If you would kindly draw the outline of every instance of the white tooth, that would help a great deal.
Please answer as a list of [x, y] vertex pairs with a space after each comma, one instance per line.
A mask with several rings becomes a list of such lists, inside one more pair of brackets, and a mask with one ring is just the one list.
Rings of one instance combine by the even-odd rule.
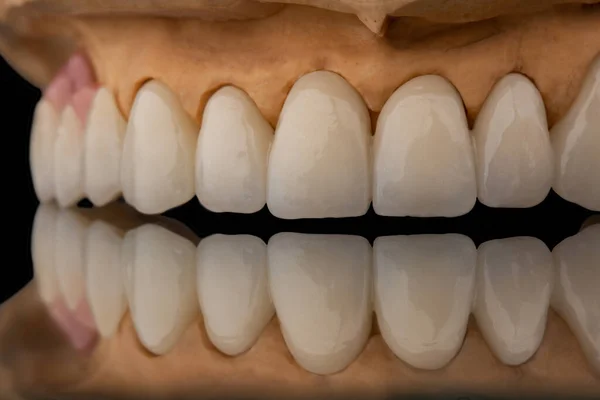
[[64, 209], [59, 212], [56, 223], [56, 238], [55, 257], [54, 261], [60, 290], [67, 305], [71, 310], [75, 310], [80, 301], [84, 299], [85, 285], [84, 273], [85, 239], [86, 234], [90, 221], [87, 217], [77, 210], [68, 209]]
[[85, 192], [90, 201], [97, 206], [103, 206], [118, 197], [121, 192], [120, 174], [123, 143], [126, 127], [126, 122], [120, 113], [113, 96], [106, 88], [100, 88], [96, 93], [89, 112], [85, 133], [85, 153], [84, 178]]
[[544, 200], [550, 190], [554, 173], [553, 150], [550, 141], [544, 104], [540, 94], [535, 86], [525, 77], [519, 74], [509, 74], [498, 82], [486, 100], [476, 120], [473, 131], [475, 143], [478, 195], [479, 200], [484, 204], [491, 207], [525, 208], [535, 206]]
[[367, 212], [371, 196], [370, 179], [370, 115], [360, 95], [340, 76], [331, 72], [319, 71], [305, 75], [296, 82], [286, 100], [279, 118], [268, 167], [267, 202], [270, 212], [277, 217], [287, 219], [361, 216]]
[[126, 132], [121, 169], [121, 181], [124, 198], [139, 211], [148, 214], [158, 214], [187, 202], [194, 196], [194, 161], [198, 130], [194, 121], [185, 112], [178, 98], [163, 84], [157, 81], [150, 81], [139, 90], [133, 105]]
[[576, 235], [565, 239], [553, 249], [556, 275], [554, 289], [551, 302], [552, 306], [566, 321], [577, 338], [585, 354], [596, 371], [600, 373], [600, 232], [600, 225], [596, 224], [588, 227]]
[[453, 217], [469, 213], [476, 201], [476, 183], [473, 150], [462, 100], [456, 89], [446, 79], [433, 75], [427, 75], [412, 79], [395, 91], [385, 104], [380, 114], [374, 139], [374, 169], [373, 206], [376, 213], [384, 216]]
[[130, 309], [139, 340], [146, 349], [157, 355], [165, 354], [174, 347], [177, 341], [197, 315], [198, 305], [196, 294], [195, 259], [196, 246], [188, 240], [158, 225], [148, 224], [128, 232], [126, 236], [132, 236], [132, 253], [131, 298]]
[[63, 111], [60, 118], [54, 150], [54, 177], [56, 197], [57, 201], [61, 207], [69, 207], [74, 205], [84, 196], [83, 187], [83, 173], [84, 139], [83, 126], [71, 105], [68, 105]]
[[30, 165], [33, 182], [37, 197], [42, 203], [51, 201], [55, 195], [54, 168], [54, 151], [55, 143], [58, 131], [59, 119], [59, 114], [48, 100], [42, 99], [37, 105], [34, 113], [30, 141]]
[[257, 237], [246, 235], [213, 235], [202, 240], [197, 250], [197, 283], [198, 297], [209, 339], [222, 352], [229, 355], [238, 355], [250, 349], [274, 314], [274, 309], [270, 297], [267, 270], [267, 252], [265, 243]]
[[55, 267], [55, 255], [56, 225], [58, 214], [57, 208], [52, 204], [45, 204], [38, 207], [35, 218], [32, 231], [32, 246], [31, 250], [34, 272], [34, 276], [39, 293], [42, 300], [47, 303], [51, 303], [56, 297], [59, 291]]
[[110, 337], [115, 333], [126, 309], [126, 300], [122, 278], [120, 258], [120, 251], [123, 233], [116, 228], [99, 219], [89, 227], [86, 239], [85, 274], [87, 299], [99, 333], [104, 337]]
[[414, 367], [424, 369], [437, 369], [447, 365], [459, 351], [465, 335], [474, 292], [476, 269], [476, 249], [470, 238], [457, 234], [440, 235], [391, 236], [377, 238], [374, 244], [375, 289], [375, 309], [382, 337], [391, 350], [401, 359]]
[[506, 365], [519, 365], [524, 363], [534, 355], [541, 343], [545, 330], [553, 279], [553, 261], [551, 253], [544, 243], [537, 239], [529, 237], [515, 237], [506, 239], [494, 240], [482, 244], [478, 250], [477, 292], [474, 310], [478, 325], [487, 343], [499, 359]]
[[310, 235], [291, 233], [281, 233], [272, 237], [268, 245], [268, 260], [271, 294], [280, 324], [283, 336], [289, 350], [297, 362], [308, 371], [318, 374], [333, 374], [346, 368], [360, 353], [364, 347], [371, 329], [372, 309], [371, 293], [372, 285], [371, 257], [372, 251], [368, 241], [362, 237], [341, 235]]
[[208, 102], [205, 109], [196, 154], [196, 193], [202, 205], [212, 212], [254, 213], [263, 208], [266, 201], [266, 182], [268, 155], [273, 135], [273, 130], [248, 95], [235, 87], [224, 87], [215, 93]]
[[579, 94], [573, 105], [564, 117], [551, 130], [551, 139], [555, 155], [555, 176], [553, 188], [560, 196], [569, 201], [594, 211], [600, 211], [600, 142], [600, 55], [593, 62]]

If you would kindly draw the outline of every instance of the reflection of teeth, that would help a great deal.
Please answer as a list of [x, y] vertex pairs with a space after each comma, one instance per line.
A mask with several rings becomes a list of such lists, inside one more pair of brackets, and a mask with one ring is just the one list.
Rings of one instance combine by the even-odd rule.
[[600, 373], [600, 297], [599, 293], [600, 271], [600, 225], [593, 225], [586, 228], [575, 236], [567, 238], [554, 248], [553, 253], [556, 271], [555, 286], [552, 297], [552, 306], [566, 321], [575, 335], [593, 367]]
[[498, 82], [486, 100], [477, 118], [473, 131], [476, 150], [478, 193], [478, 198], [483, 204], [493, 207], [504, 207], [521, 208], [532, 207], [542, 202], [550, 191], [553, 174], [553, 152], [549, 136], [544, 105], [541, 96], [535, 86], [526, 78], [518, 74], [509, 74]]
[[269, 161], [267, 205], [272, 214], [284, 219], [309, 218], [344, 217], [360, 216], [367, 212], [370, 201], [370, 119], [368, 111], [361, 97], [343, 78], [331, 72], [319, 71], [304, 76], [295, 83], [286, 100], [280, 115]]
[[193, 120], [185, 113], [178, 98], [164, 85], [156, 81], [150, 81], [140, 89], [134, 102], [127, 128], [124, 144], [121, 177], [122, 188], [125, 199], [139, 211], [150, 214], [160, 213], [189, 201], [194, 195], [194, 155], [198, 130]]
[[229, 355], [236, 355], [245, 352], [255, 343], [265, 326], [273, 316], [274, 310], [270, 297], [267, 275], [267, 256], [266, 245], [257, 237], [246, 235], [227, 236], [223, 235], [214, 235], [202, 240], [197, 250], [198, 296], [208, 336], [216, 348]]
[[59, 116], [53, 106], [49, 101], [42, 99], [37, 105], [35, 110], [31, 132], [30, 147], [30, 161], [32, 177], [37, 197], [42, 202], [47, 202], [52, 200], [55, 194], [54, 171], [54, 150], [59, 122]]
[[106, 88], [101, 88], [97, 91], [91, 106], [85, 132], [85, 155], [84, 178], [85, 192], [92, 203], [98, 206], [104, 205], [115, 199], [121, 193], [120, 174], [120, 168], [123, 140], [126, 124], [117, 107], [111, 93]]
[[120, 250], [122, 239], [122, 233], [112, 226], [103, 221], [99, 220], [93, 223], [87, 231], [85, 265], [86, 292], [89, 305], [94, 318], [95, 324], [100, 334], [105, 337], [110, 337], [116, 332], [119, 323], [126, 309], [126, 300], [124, 292], [120, 259]]
[[196, 192], [201, 204], [209, 210], [219, 212], [253, 213], [263, 208], [266, 201], [266, 182], [268, 154], [273, 135], [273, 130], [248, 95], [235, 87], [226, 87], [213, 94], [205, 108], [196, 155]]
[[40, 295], [43, 301], [49, 304], [53, 302], [59, 292], [55, 266], [55, 257], [56, 223], [59, 210], [52, 204], [48, 204], [39, 207], [35, 217], [32, 233], [32, 247], [31, 249], [34, 273]]
[[545, 244], [537, 239], [529, 237], [517, 237], [508, 239], [494, 240], [482, 244], [478, 250], [477, 292], [474, 309], [474, 313], [482, 333], [491, 349], [505, 365], [518, 365], [524, 363], [536, 352], [542, 341], [546, 325], [547, 314], [552, 290], [553, 268], [552, 256]]
[[332, 235], [307, 235], [283, 232], [272, 237], [268, 246], [268, 258], [271, 293], [285, 341], [292, 355], [301, 366], [311, 372], [319, 374], [328, 374], [341, 371], [351, 363], [362, 350], [370, 334], [372, 312], [371, 297], [371, 247], [365, 238], [354, 236]]
[[551, 137], [555, 155], [555, 164], [556, 172], [553, 188], [560, 196], [567, 200], [578, 204], [591, 210], [600, 211], [600, 156], [600, 136], [599, 132], [600, 120], [600, 69], [600, 55], [594, 61], [583, 84], [581, 91], [570, 109], [561, 121], [552, 128]]
[[373, 207], [377, 214], [387, 216], [404, 216], [427, 217], [437, 216], [452, 217], [468, 213], [474, 206], [476, 199], [476, 183], [472, 144], [461, 97], [449, 82], [438, 76], [429, 75], [413, 79], [396, 90], [384, 106], [379, 117], [374, 142], [374, 184]]
[[166, 353], [173, 348], [179, 338], [197, 315], [198, 305], [196, 294], [195, 263], [195, 245], [188, 240], [157, 225], [145, 225], [127, 233], [126, 240], [132, 240], [129, 254], [134, 259], [126, 261], [132, 263], [130, 312], [140, 341], [150, 352], [158, 355]]
[[77, 116], [73, 107], [69, 105], [63, 111], [61, 115], [56, 137], [54, 153], [54, 176], [56, 196], [58, 203], [63, 207], [68, 207], [77, 203], [83, 196], [83, 164], [84, 142], [83, 127], [81, 122]]
[[382, 337], [391, 350], [402, 360], [415, 367], [425, 369], [437, 369], [447, 365], [459, 351], [465, 335], [473, 297], [476, 266], [476, 249], [472, 241], [465, 236], [454, 234], [440, 235], [391, 236], [377, 238], [374, 244], [375, 289], [375, 309]]

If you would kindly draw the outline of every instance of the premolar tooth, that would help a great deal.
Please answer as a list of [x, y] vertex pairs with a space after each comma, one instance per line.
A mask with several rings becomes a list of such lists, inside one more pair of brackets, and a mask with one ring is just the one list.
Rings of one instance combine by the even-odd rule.
[[374, 139], [373, 206], [376, 213], [384, 216], [453, 217], [469, 213], [476, 201], [476, 180], [472, 145], [463, 104], [460, 95], [448, 81], [438, 76], [428, 75], [412, 79], [395, 91], [385, 104], [380, 114]]
[[600, 297], [599, 293], [600, 271], [600, 225], [596, 224], [588, 227], [574, 236], [565, 239], [553, 249], [553, 253], [555, 265], [555, 285], [551, 301], [552, 306], [566, 321], [577, 338], [585, 354], [596, 371], [600, 374]]
[[277, 217], [287, 219], [361, 216], [367, 212], [370, 201], [370, 119], [368, 111], [361, 97], [342, 77], [331, 72], [317, 71], [304, 76], [295, 83], [286, 100], [279, 118], [268, 167], [267, 202], [269, 210]]
[[61, 115], [56, 138], [54, 152], [54, 177], [56, 197], [58, 203], [63, 207], [69, 207], [77, 203], [83, 196], [83, 171], [84, 141], [83, 126], [74, 109], [70, 104], [63, 111]]
[[540, 345], [544, 335], [553, 279], [553, 262], [551, 253], [544, 243], [537, 239], [529, 237], [516, 237], [489, 241], [479, 246], [478, 253], [477, 291], [474, 312], [479, 327], [487, 343], [499, 359], [506, 365], [519, 365], [524, 363], [534, 355]]
[[198, 128], [193, 120], [185, 112], [178, 98], [163, 84], [157, 81], [150, 81], [139, 90], [133, 105], [125, 136], [121, 169], [121, 181], [124, 198], [139, 211], [148, 214], [158, 214], [187, 202], [194, 196], [194, 162]]
[[593, 62], [579, 94], [569, 111], [551, 130], [551, 139], [555, 155], [555, 176], [553, 188], [560, 196], [569, 201], [594, 211], [600, 211], [600, 142], [600, 88], [600, 55]]
[[174, 347], [179, 338], [195, 318], [198, 310], [198, 301], [196, 295], [195, 256], [196, 246], [188, 240], [162, 227], [152, 224], [148, 224], [128, 232], [125, 239], [132, 240], [129, 255], [132, 259], [124, 261], [132, 264], [131, 276], [130, 311], [140, 342], [151, 352], [157, 355], [165, 354]]
[[473, 131], [475, 142], [478, 195], [479, 200], [484, 204], [491, 207], [525, 208], [535, 206], [544, 200], [550, 190], [553, 177], [553, 151], [551, 146], [543, 101], [536, 87], [524, 76], [517, 74], [508, 74], [497, 83], [486, 100], [476, 120]]
[[372, 312], [371, 291], [372, 286], [371, 269], [371, 247], [365, 238], [355, 236], [333, 235], [310, 235], [291, 233], [281, 233], [272, 237], [268, 245], [268, 258], [271, 293], [285, 342], [292, 355], [303, 368], [317, 374], [331, 374], [342, 370], [350, 364], [362, 350], [370, 334]]
[[56, 274], [55, 265], [56, 233], [56, 226], [58, 215], [58, 209], [52, 204], [45, 204], [38, 207], [34, 221], [32, 232], [32, 246], [31, 250], [34, 272], [34, 276], [41, 299], [48, 304], [52, 303], [59, 293], [58, 283]]
[[52, 104], [47, 100], [42, 98], [36, 107], [33, 118], [30, 143], [30, 163], [33, 182], [37, 197], [42, 203], [51, 201], [55, 196], [54, 153], [55, 143], [58, 131], [59, 119], [59, 115]]
[[458, 234], [440, 235], [391, 236], [377, 238], [374, 244], [375, 289], [375, 309], [382, 337], [389, 347], [400, 359], [417, 368], [426, 369], [437, 369], [447, 365], [459, 351], [465, 335], [474, 292], [476, 268], [476, 247], [469, 238]]
[[267, 270], [267, 251], [265, 243], [257, 237], [246, 235], [227, 236], [218, 234], [203, 239], [197, 249], [197, 268], [198, 296], [207, 332], [210, 340], [222, 352], [229, 355], [237, 355], [246, 351], [255, 343], [265, 326], [271, 319], [274, 314], [274, 308], [270, 298]]
[[97, 206], [103, 206], [118, 197], [121, 191], [120, 175], [121, 169], [121, 160], [126, 123], [116, 105], [113, 95], [105, 88], [100, 88], [96, 93], [91, 106], [85, 131], [84, 183], [86, 196]]
[[202, 205], [213, 212], [253, 213], [263, 208], [266, 201], [266, 186], [268, 155], [273, 135], [273, 130], [248, 95], [235, 87], [225, 87], [216, 92], [207, 103], [204, 113], [196, 154], [196, 193]]

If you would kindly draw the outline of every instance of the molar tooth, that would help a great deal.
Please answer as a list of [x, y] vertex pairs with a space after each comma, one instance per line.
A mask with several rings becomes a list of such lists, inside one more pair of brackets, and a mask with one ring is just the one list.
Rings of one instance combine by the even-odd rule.
[[476, 249], [474, 243], [466, 236], [455, 234], [440, 235], [389, 236], [377, 238], [374, 245], [375, 289], [375, 310], [383, 339], [390, 348], [400, 359], [417, 368], [426, 369], [437, 369], [447, 365], [459, 351], [465, 335], [474, 292], [476, 269]]
[[148, 214], [158, 214], [187, 202], [194, 196], [194, 157], [197, 141], [198, 128], [193, 120], [185, 112], [178, 98], [163, 84], [157, 81], [150, 81], [139, 90], [133, 105], [125, 136], [121, 168], [121, 182], [124, 198], [139, 211]]
[[535, 206], [544, 200], [550, 190], [553, 177], [553, 151], [551, 146], [543, 101], [536, 87], [524, 76], [517, 74], [508, 74], [497, 83], [486, 100], [476, 120], [473, 131], [475, 143], [478, 197], [483, 204], [492, 207], [527, 208]]
[[54, 204], [44, 204], [39, 206], [35, 216], [32, 232], [32, 246], [31, 250], [34, 272], [34, 276], [41, 299], [48, 304], [52, 303], [59, 293], [58, 283], [56, 274], [55, 265], [56, 233], [56, 224], [58, 216], [58, 211]]
[[208, 102], [205, 109], [196, 152], [196, 193], [202, 205], [213, 212], [253, 213], [263, 208], [266, 201], [266, 182], [268, 155], [273, 135], [273, 130], [263, 117], [256, 106], [246, 93], [234, 87], [224, 87], [215, 93]]
[[600, 211], [600, 141], [600, 55], [593, 62], [583, 84], [579, 94], [569, 111], [551, 130], [551, 139], [555, 156], [555, 175], [553, 188], [560, 196], [569, 201], [594, 211]]
[[267, 251], [265, 243], [257, 237], [246, 235], [229, 236], [216, 234], [202, 240], [197, 250], [197, 285], [198, 297], [209, 339], [222, 352], [229, 355], [238, 355], [248, 350], [256, 341], [266, 325], [274, 315], [274, 308], [270, 298], [267, 270]]
[[304, 76], [295, 83], [286, 100], [279, 118], [268, 167], [267, 202], [269, 210], [277, 217], [286, 219], [344, 217], [361, 216], [367, 212], [370, 201], [370, 119], [368, 111], [361, 97], [343, 78], [333, 72], [317, 71]]
[[534, 355], [540, 345], [544, 335], [553, 281], [553, 261], [551, 253], [544, 243], [537, 239], [529, 237], [516, 237], [507, 239], [491, 240], [481, 245], [478, 252], [477, 292], [474, 313], [483, 336], [494, 353], [506, 365], [518, 365], [524, 363]]
[[370, 334], [372, 313], [371, 290], [372, 286], [371, 257], [371, 247], [365, 238], [356, 236], [334, 235], [310, 235], [291, 233], [281, 233], [272, 237], [268, 245], [268, 259], [271, 293], [284, 339], [290, 352], [299, 364], [308, 371], [318, 374], [331, 374], [343, 370], [355, 359], [362, 350]]
[[51, 201], [55, 197], [54, 152], [54, 148], [58, 130], [59, 120], [59, 114], [48, 100], [42, 98], [37, 105], [34, 114], [31, 132], [30, 147], [30, 164], [34, 187], [39, 201], [43, 203]]
[[577, 338], [584, 352], [593, 368], [600, 374], [600, 297], [599, 293], [600, 271], [600, 225], [596, 224], [588, 227], [577, 234], [562, 241], [552, 251], [555, 263], [555, 285], [551, 300], [552, 307], [563, 317]]
[[57, 201], [61, 207], [69, 207], [74, 205], [84, 196], [83, 187], [83, 167], [84, 143], [83, 126], [72, 105], [68, 105], [63, 111], [61, 115], [56, 137], [54, 151], [54, 177], [56, 197]]
[[118, 109], [113, 96], [106, 88], [100, 88], [96, 93], [91, 106], [85, 131], [84, 183], [86, 196], [97, 206], [103, 206], [118, 197], [121, 192], [120, 174], [121, 170], [121, 160], [126, 124]]
[[374, 139], [373, 206], [376, 213], [383, 216], [454, 217], [469, 213], [476, 201], [476, 183], [473, 150], [462, 100], [455, 88], [445, 79], [433, 74], [412, 79], [395, 91], [385, 104], [380, 114]]

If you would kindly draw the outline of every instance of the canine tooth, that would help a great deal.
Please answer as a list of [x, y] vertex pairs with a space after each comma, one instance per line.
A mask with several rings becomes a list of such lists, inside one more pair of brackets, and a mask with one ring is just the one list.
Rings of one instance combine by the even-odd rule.
[[121, 182], [124, 198], [139, 211], [148, 214], [158, 214], [187, 202], [194, 196], [194, 162], [198, 128], [192, 118], [187, 115], [177, 97], [163, 84], [157, 81], [149, 81], [138, 92], [131, 111], [124, 142], [121, 176]]
[[366, 239], [356, 236], [334, 235], [310, 235], [291, 233], [281, 233], [272, 237], [268, 245], [268, 262], [271, 293], [285, 342], [296, 361], [305, 369], [315, 374], [331, 374], [343, 370], [355, 359], [362, 350], [370, 334], [372, 313], [371, 291], [372, 285], [371, 258], [372, 250]]
[[465, 335], [474, 292], [476, 269], [476, 249], [474, 243], [466, 236], [455, 234], [440, 235], [389, 236], [377, 238], [374, 245], [375, 289], [375, 310], [383, 339], [390, 348], [400, 359], [417, 368], [426, 369], [437, 369], [447, 365], [459, 351]]
[[594, 61], [585, 79], [579, 94], [569, 111], [551, 130], [551, 139], [555, 155], [555, 176], [553, 188], [560, 196], [569, 201], [594, 211], [600, 211], [600, 156], [600, 111], [600, 59], [599, 55]]
[[97, 220], [89, 227], [86, 238], [85, 271], [86, 291], [89, 305], [94, 318], [96, 327], [101, 335], [105, 337], [111, 337], [116, 331], [120, 321], [126, 309], [126, 300], [124, 292], [120, 259], [120, 253], [123, 233], [115, 227], [101, 220]]
[[53, 106], [49, 101], [42, 98], [36, 107], [34, 114], [31, 132], [30, 149], [30, 164], [32, 177], [35, 191], [39, 201], [43, 203], [51, 201], [55, 197], [54, 168], [54, 150], [57, 134], [59, 122], [59, 115]]
[[196, 296], [195, 257], [196, 246], [188, 240], [166, 229], [154, 224], [148, 224], [128, 232], [126, 236], [132, 240], [130, 251], [132, 268], [131, 273], [130, 309], [134, 325], [140, 341], [145, 348], [156, 355], [164, 354], [173, 348], [179, 338], [195, 318], [198, 310], [198, 302]]
[[85, 131], [84, 183], [87, 196], [91, 202], [98, 206], [103, 206], [118, 197], [121, 191], [120, 174], [120, 168], [124, 137], [126, 128], [126, 123], [116, 105], [113, 95], [105, 88], [100, 88], [96, 93], [91, 106]]
[[84, 143], [83, 126], [74, 109], [70, 104], [63, 111], [61, 115], [55, 142], [54, 155], [54, 177], [56, 197], [57, 201], [61, 207], [69, 207], [75, 205], [83, 196], [83, 167]]
[[197, 283], [198, 297], [209, 339], [219, 350], [228, 355], [238, 355], [248, 350], [256, 341], [266, 325], [274, 315], [274, 308], [270, 298], [267, 270], [267, 251], [265, 243], [257, 237], [246, 235], [229, 236], [216, 234], [202, 240], [197, 250]]
[[544, 103], [536, 87], [525, 77], [519, 74], [508, 74], [497, 83], [486, 100], [476, 120], [473, 131], [475, 143], [478, 197], [483, 204], [492, 207], [525, 208], [534, 206], [543, 201], [550, 191], [553, 177], [553, 151], [549, 136]]
[[32, 232], [32, 247], [31, 249], [35, 280], [41, 299], [48, 304], [52, 302], [59, 293], [58, 285], [55, 267], [56, 229], [56, 224], [58, 216], [58, 209], [52, 204], [44, 204], [38, 207], [34, 221]]
[[454, 217], [469, 213], [476, 201], [476, 182], [473, 150], [462, 100], [456, 89], [446, 79], [433, 75], [427, 75], [412, 79], [395, 91], [385, 104], [380, 114], [374, 138], [374, 163], [373, 206], [376, 213], [383, 216]]
[[267, 204], [270, 212], [277, 217], [287, 219], [361, 216], [367, 212], [370, 201], [370, 119], [368, 111], [360, 95], [339, 75], [325, 71], [317, 71], [304, 76], [295, 83], [286, 100], [279, 118], [268, 165]]
[[534, 355], [540, 345], [544, 335], [553, 279], [553, 261], [551, 253], [544, 243], [532, 237], [516, 237], [507, 239], [491, 240], [481, 245], [478, 250], [478, 265], [474, 313], [481, 331], [487, 343], [499, 359], [506, 365], [519, 365], [524, 363]]
[[196, 193], [202, 205], [213, 212], [253, 213], [263, 208], [266, 201], [266, 182], [268, 155], [273, 135], [273, 130], [248, 95], [235, 87], [224, 87], [215, 93], [208, 102], [205, 109], [196, 152]]
[[592, 367], [600, 373], [600, 297], [599, 293], [600, 271], [600, 225], [596, 224], [588, 227], [574, 236], [565, 239], [552, 250], [555, 262], [555, 286], [551, 301], [552, 306], [565, 320], [577, 338]]

